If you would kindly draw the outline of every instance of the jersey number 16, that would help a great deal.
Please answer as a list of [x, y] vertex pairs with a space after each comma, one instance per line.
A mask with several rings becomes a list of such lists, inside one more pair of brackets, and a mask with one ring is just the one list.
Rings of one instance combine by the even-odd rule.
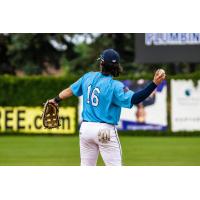
[[87, 99], [87, 103], [90, 104], [90, 100], [91, 98], [91, 102], [93, 106], [98, 106], [99, 102], [99, 98], [98, 98], [97, 94], [100, 94], [100, 92], [99, 88], [94, 88], [91, 94], [91, 85], [89, 85], [88, 87], [88, 91], [87, 95], [88, 93]]

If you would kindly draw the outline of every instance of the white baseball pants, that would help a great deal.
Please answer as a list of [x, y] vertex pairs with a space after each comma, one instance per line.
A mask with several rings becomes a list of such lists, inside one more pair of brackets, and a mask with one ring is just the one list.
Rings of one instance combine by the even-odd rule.
[[[118, 136], [117, 131], [114, 125], [106, 124], [107, 123], [86, 122], [82, 122], [80, 129], [80, 150], [81, 162], [81, 166], [94, 166], [96, 165], [99, 153], [99, 151], [101, 155], [104, 162], [106, 166], [121, 166], [122, 164], [122, 155], [120, 142]], [[98, 136], [98, 134], [101, 129], [109, 129], [110, 131], [110, 139], [107, 143], [103, 143], [99, 141]]]

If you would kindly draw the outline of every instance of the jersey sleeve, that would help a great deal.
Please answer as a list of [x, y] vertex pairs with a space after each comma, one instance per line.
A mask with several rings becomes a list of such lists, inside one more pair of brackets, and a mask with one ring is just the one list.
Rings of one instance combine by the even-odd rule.
[[116, 81], [114, 88], [114, 90], [113, 103], [117, 105], [118, 106], [126, 108], [131, 108], [132, 106], [131, 100], [134, 93], [134, 92], [130, 90], [127, 87], [126, 88], [124, 84], [118, 81]]
[[73, 94], [76, 96], [81, 96], [83, 93], [82, 88], [83, 80], [83, 76], [74, 83], [70, 86], [70, 90], [71, 89]]

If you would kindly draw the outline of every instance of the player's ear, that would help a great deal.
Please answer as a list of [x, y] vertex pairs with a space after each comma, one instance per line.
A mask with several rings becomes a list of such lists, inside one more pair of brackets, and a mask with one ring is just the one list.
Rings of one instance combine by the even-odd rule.
[[103, 66], [104, 65], [104, 61], [100, 61], [100, 65]]
[[103, 65], [103, 61], [100, 61], [100, 69], [102, 72]]

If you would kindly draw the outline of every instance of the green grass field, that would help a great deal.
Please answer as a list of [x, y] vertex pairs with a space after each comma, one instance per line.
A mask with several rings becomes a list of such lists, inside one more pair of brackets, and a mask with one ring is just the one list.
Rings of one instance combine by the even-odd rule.
[[[0, 136], [0, 165], [7, 166], [78, 166], [80, 162], [79, 145], [79, 141], [77, 136], [4, 136]], [[124, 165], [133, 166], [196, 166], [200, 166], [200, 137], [142, 137], [122, 136], [120, 137], [123, 153], [123, 161]], [[98, 165], [103, 165], [101, 158], [99, 158]]]

